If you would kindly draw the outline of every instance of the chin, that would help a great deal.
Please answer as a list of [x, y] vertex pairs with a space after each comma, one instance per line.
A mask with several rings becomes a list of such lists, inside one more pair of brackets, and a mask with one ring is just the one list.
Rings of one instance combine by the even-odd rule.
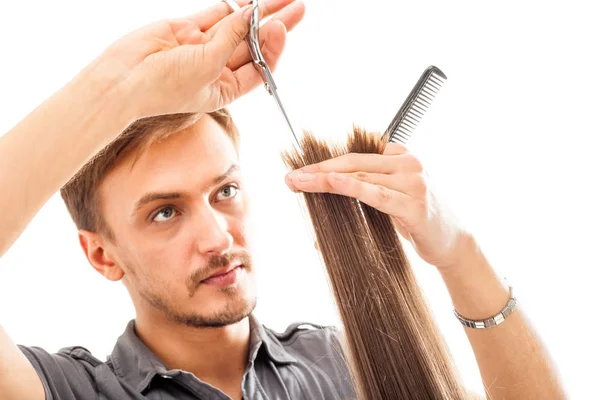
[[[183, 315], [178, 315], [177, 322], [182, 323], [188, 326], [200, 328], [218, 328], [234, 324], [239, 322], [251, 314], [256, 306], [257, 300], [256, 296], [242, 296], [237, 292], [234, 297], [230, 297], [224, 301], [223, 299], [216, 299], [203, 304], [202, 310]], [[229, 289], [233, 292], [234, 288]]]
[[257, 300], [256, 291], [254, 283], [250, 278], [215, 290], [199, 290], [197, 300], [198, 306], [188, 316], [185, 323], [190, 326], [205, 327], [220, 327], [230, 325], [239, 322], [250, 314], [256, 306]]

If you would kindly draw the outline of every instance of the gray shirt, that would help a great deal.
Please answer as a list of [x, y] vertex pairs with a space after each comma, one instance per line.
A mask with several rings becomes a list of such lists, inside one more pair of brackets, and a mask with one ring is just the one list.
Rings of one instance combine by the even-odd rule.
[[[65, 348], [54, 354], [37, 347], [18, 346], [30, 361], [41, 378], [48, 400], [66, 400], [109, 399], [113, 400], [142, 399], [170, 400], [175, 399], [229, 400], [228, 396], [216, 388], [198, 379], [191, 373], [177, 369], [169, 370], [163, 364], [138, 337], [135, 332], [135, 321], [131, 320], [118, 340], [111, 355], [103, 362], [94, 357], [87, 349], [79, 346]], [[252, 315], [250, 321], [251, 330], [248, 363], [242, 383], [243, 400], [337, 400], [355, 399], [348, 369], [339, 341], [340, 332], [336, 328], [304, 323], [291, 324], [284, 333], [277, 333], [260, 324]]]

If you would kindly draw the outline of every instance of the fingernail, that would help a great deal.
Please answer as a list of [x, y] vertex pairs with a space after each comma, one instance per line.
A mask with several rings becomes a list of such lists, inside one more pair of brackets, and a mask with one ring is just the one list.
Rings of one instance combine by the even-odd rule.
[[315, 175], [311, 173], [302, 173], [297, 176], [297, 179], [302, 182], [306, 182], [311, 181], [315, 179]]
[[299, 173], [300, 172], [302, 171], [295, 170], [297, 171], [293, 171], [287, 174], [287, 178], [291, 180], [294, 180]]
[[285, 182], [288, 188], [293, 191], [296, 191], [296, 189], [294, 185], [293, 185], [287, 178]]

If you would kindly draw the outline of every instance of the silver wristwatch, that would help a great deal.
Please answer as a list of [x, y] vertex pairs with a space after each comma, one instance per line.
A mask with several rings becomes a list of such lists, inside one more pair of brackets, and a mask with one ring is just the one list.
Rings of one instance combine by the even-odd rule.
[[478, 329], [488, 329], [498, 325], [502, 323], [514, 310], [516, 306], [517, 302], [516, 298], [514, 295], [512, 286], [509, 286], [510, 292], [510, 298], [504, 308], [497, 314], [489, 318], [482, 320], [474, 320], [468, 319], [462, 316], [454, 308], [454, 313], [461, 323], [466, 326], [471, 328]]

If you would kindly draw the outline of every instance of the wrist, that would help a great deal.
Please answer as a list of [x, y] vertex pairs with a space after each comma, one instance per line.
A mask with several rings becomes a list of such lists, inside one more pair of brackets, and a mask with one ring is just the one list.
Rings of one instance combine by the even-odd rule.
[[495, 314], [505, 306], [509, 296], [509, 286], [494, 270], [472, 235], [467, 235], [463, 240], [462, 247], [455, 263], [439, 270], [442, 278], [448, 290], [454, 306], [457, 312], [470, 319], [480, 319], [487, 318]]
[[455, 244], [454, 256], [449, 260], [444, 263], [436, 263], [435, 266], [442, 275], [455, 275], [463, 273], [462, 270], [468, 266], [478, 262], [478, 260], [483, 256], [477, 242], [471, 233], [464, 231], [458, 235]]
[[[52, 96], [40, 109], [32, 121], [34, 125], [40, 123], [56, 127], [54, 132], [46, 132], [47, 139], [56, 145], [62, 141], [66, 141], [71, 151], [84, 157], [86, 161], [111, 142], [129, 126], [136, 118], [136, 103], [134, 98], [118, 86], [119, 79], [97, 60], [81, 71], [59, 91]], [[78, 169], [83, 165], [80, 158], [77, 162]], [[61, 169], [57, 161], [55, 167]], [[51, 110], [49, 114], [46, 110]]]
[[103, 109], [115, 114], [116, 122], [121, 120], [125, 127], [140, 117], [139, 109], [140, 103], [135, 97], [135, 91], [127, 84], [129, 72], [123, 65], [119, 66], [116, 62], [100, 57], [84, 68], [69, 84], [70, 90], [84, 100], [90, 103], [92, 111], [95, 108]]

